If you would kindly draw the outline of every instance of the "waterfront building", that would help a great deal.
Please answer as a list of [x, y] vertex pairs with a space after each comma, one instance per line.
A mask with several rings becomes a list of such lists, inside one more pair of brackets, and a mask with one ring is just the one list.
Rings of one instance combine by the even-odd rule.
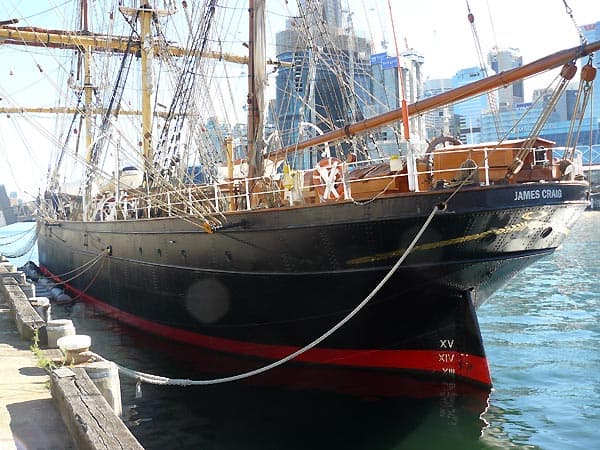
[[[533, 92], [532, 101], [515, 104], [513, 108], [500, 110], [495, 118], [491, 113], [483, 113], [481, 119], [481, 141], [484, 142], [497, 140], [496, 123], [497, 121], [501, 139], [514, 139], [528, 137], [533, 129], [538, 118], [546, 106], [552, 93], [544, 89], [535, 89]], [[553, 141], [556, 147], [566, 146], [571, 125], [578, 88], [577, 84], [571, 84], [565, 91], [554, 108], [549, 119], [540, 132], [540, 137]], [[593, 118], [588, 113], [583, 117], [576, 145], [581, 146], [592, 144], [600, 144], [600, 124], [597, 117]], [[577, 132], [575, 127], [572, 132]]]
[[[488, 96], [486, 95], [482, 95], [454, 104], [454, 114], [456, 114], [459, 125], [459, 137], [463, 143], [470, 144], [482, 142], [480, 135], [481, 133], [481, 122], [482, 114], [490, 110]], [[485, 78], [484, 70], [479, 67], [472, 67], [459, 70], [452, 79], [452, 87], [457, 88], [481, 79]]]
[[[488, 54], [488, 64], [495, 73], [499, 73], [505, 71], [521, 66], [523, 61], [518, 48], [508, 48], [504, 49], [494, 48]], [[497, 90], [498, 104], [497, 102], [498, 110], [509, 109], [516, 105], [524, 102], [524, 87], [523, 80], [520, 80]]]
[[[370, 65], [371, 43], [365, 38], [356, 36], [349, 16], [347, 24], [343, 24], [342, 11], [339, 0], [326, 0], [317, 5], [313, 2], [301, 2], [301, 8], [317, 8], [311, 13], [314, 23], [304, 23], [299, 19], [289, 20], [284, 30], [276, 34], [276, 57], [285, 64], [278, 71], [276, 82], [275, 123], [279, 139], [284, 146], [291, 145], [301, 139], [342, 127], [363, 118], [371, 101], [370, 86]], [[296, 167], [313, 167], [320, 158], [320, 152], [314, 151], [304, 153], [303, 161], [296, 161]], [[306, 44], [306, 33], [311, 33], [311, 46]], [[333, 146], [331, 151], [334, 156], [337, 151]]]
[[[424, 87], [421, 67], [425, 58], [419, 53], [411, 49], [401, 52], [399, 56], [390, 56], [385, 52], [371, 55], [370, 60], [372, 77], [370, 90], [372, 95], [372, 101], [368, 111], [367, 116], [384, 113], [390, 110], [400, 108], [403, 96], [408, 104], [413, 103], [424, 98]], [[378, 132], [376, 136], [376, 145], [386, 155], [396, 152], [399, 146], [405, 151], [406, 144], [402, 141], [402, 129], [399, 124], [393, 127], [386, 127]], [[424, 146], [426, 133], [426, 119], [421, 115], [415, 115], [409, 121], [410, 139], [413, 146], [419, 148]]]
[[[459, 136], [459, 124], [454, 113], [454, 107], [450, 104], [442, 108], [427, 112], [424, 116], [425, 122], [425, 133], [426, 139], [430, 141], [439, 136]], [[441, 94], [452, 89], [452, 79], [434, 79], [426, 80], [424, 84], [424, 98], [428, 98], [437, 95]]]

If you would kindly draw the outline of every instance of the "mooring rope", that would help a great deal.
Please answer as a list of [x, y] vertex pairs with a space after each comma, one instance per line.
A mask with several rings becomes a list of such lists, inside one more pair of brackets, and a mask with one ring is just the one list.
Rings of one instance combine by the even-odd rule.
[[[117, 364], [118, 369], [123, 375], [137, 380], [137, 388], [139, 392], [141, 381], [150, 384], [163, 385], [186, 386], [219, 384], [241, 380], [264, 373], [288, 362], [313, 348], [330, 336], [360, 312], [381, 289], [389, 280], [412, 251], [416, 244], [428, 227], [437, 212], [446, 208], [446, 202], [435, 206], [418, 232], [402, 255], [374, 289], [370, 293], [370, 294], [349, 313], [334, 326], [322, 335], [305, 346], [285, 357], [263, 367], [236, 375], [226, 377], [207, 380], [174, 379], [141, 372], [124, 367]], [[98, 359], [107, 361], [99, 355], [95, 355]]]
[[[108, 249], [103, 249], [99, 254], [95, 256], [91, 259], [76, 268], [64, 273], [55, 275], [60, 281], [55, 282], [58, 285], [64, 285], [72, 281], [81, 276], [93, 267], [97, 263], [103, 258], [109, 254], [110, 250]], [[72, 273], [76, 273], [72, 277], [64, 279], [64, 276], [74, 274]]]

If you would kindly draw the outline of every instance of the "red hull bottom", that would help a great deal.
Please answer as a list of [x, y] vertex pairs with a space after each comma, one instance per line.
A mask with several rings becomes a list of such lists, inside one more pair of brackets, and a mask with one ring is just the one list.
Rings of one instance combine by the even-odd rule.
[[[313, 348], [283, 366], [258, 376], [256, 381], [261, 384], [283, 384], [295, 387], [322, 388], [327, 384], [330, 390], [354, 391], [358, 395], [393, 396], [422, 393], [427, 396], [447, 387], [447, 383], [465, 382], [488, 390], [492, 384], [486, 357], [472, 355], [453, 350], [453, 341], [442, 341], [438, 350], [367, 349], [342, 349], [322, 347]], [[200, 334], [153, 322], [105, 303], [67, 284], [67, 288], [77, 297], [111, 317], [132, 327], [179, 344], [168, 343], [169, 353], [173, 355], [173, 346], [183, 349], [183, 354], [190, 356], [190, 346], [194, 347], [199, 372], [212, 375], [231, 376], [257, 369], [296, 352], [300, 347], [245, 342]], [[62, 281], [42, 266], [41, 271], [58, 282]]]

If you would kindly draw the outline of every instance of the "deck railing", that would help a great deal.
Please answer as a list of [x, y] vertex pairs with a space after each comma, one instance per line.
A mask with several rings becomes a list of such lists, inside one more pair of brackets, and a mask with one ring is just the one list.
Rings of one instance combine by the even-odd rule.
[[[116, 199], [114, 194], [107, 194], [97, 198], [92, 208], [94, 212], [90, 220], [132, 220], [150, 217], [171, 216], [203, 216], [235, 210], [249, 210], [259, 208], [288, 207], [330, 201], [320, 198], [319, 192], [328, 187], [338, 189], [340, 200], [362, 201], [385, 195], [410, 192], [406, 157], [399, 157], [393, 161], [391, 170], [389, 157], [340, 164], [340, 176], [322, 183], [316, 182], [315, 169], [299, 170], [291, 173], [292, 184], [283, 182], [283, 174], [277, 174], [271, 178], [239, 178], [206, 185], [189, 185], [180, 189], [166, 190], [148, 195], [133, 191], [121, 193], [120, 198]], [[410, 175], [417, 181], [411, 190], [418, 191], [448, 187], [461, 183], [483, 186], [508, 181], [504, 178], [516, 152], [521, 149], [484, 147], [474, 148], [450, 148], [436, 151], [429, 155], [424, 155], [416, 160], [416, 171]], [[531, 179], [521, 177], [516, 182], [545, 180], [552, 181], [557, 179], [559, 162], [552, 159], [552, 150], [532, 149], [526, 159], [525, 170]], [[48, 215], [58, 218], [72, 218], [78, 209], [71, 199], [66, 200], [58, 196], [46, 201], [45, 207]], [[573, 164], [573, 171], [577, 176], [583, 173], [582, 153], [576, 150]]]

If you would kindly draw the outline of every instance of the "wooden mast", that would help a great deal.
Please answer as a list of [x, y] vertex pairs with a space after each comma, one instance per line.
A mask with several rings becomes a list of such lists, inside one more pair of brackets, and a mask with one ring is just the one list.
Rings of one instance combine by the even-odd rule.
[[[511, 83], [518, 80], [555, 68], [592, 53], [600, 49], [600, 41], [563, 50], [537, 60], [533, 62], [454, 89], [438, 95], [408, 105], [408, 115], [421, 114], [436, 108], [472, 97]], [[399, 108], [356, 123], [295, 144], [269, 154], [268, 159], [280, 159], [291, 153], [328, 142], [344, 139], [402, 119], [403, 110]]]
[[[91, 46], [88, 45], [83, 48], [84, 74], [84, 97], [85, 139], [86, 159], [89, 163], [92, 158], [92, 146], [93, 142], [92, 127], [92, 119], [93, 113], [92, 109], [93, 95], [93, 88], [91, 80]], [[81, 7], [82, 31], [85, 34], [89, 33], [88, 16], [88, 9], [87, 0], [81, 0]]]
[[154, 12], [148, 3], [141, 4], [139, 12], [141, 49], [141, 68], [142, 72], [141, 79], [142, 121], [142, 144], [144, 161], [153, 162], [153, 152], [151, 139], [152, 135], [152, 108], [151, 104], [152, 92], [152, 57], [153, 49], [151, 23]]
[[248, 13], [249, 11], [249, 32], [248, 49], [249, 53], [248, 60], [248, 78], [247, 76], [248, 87], [247, 108], [248, 106], [247, 129], [247, 147], [249, 178], [253, 178], [256, 174], [257, 169], [254, 163], [255, 141], [257, 133], [256, 126], [259, 120], [258, 116], [259, 112], [256, 102], [255, 89], [255, 72], [254, 55], [255, 17], [254, 0], [249, 0]]

